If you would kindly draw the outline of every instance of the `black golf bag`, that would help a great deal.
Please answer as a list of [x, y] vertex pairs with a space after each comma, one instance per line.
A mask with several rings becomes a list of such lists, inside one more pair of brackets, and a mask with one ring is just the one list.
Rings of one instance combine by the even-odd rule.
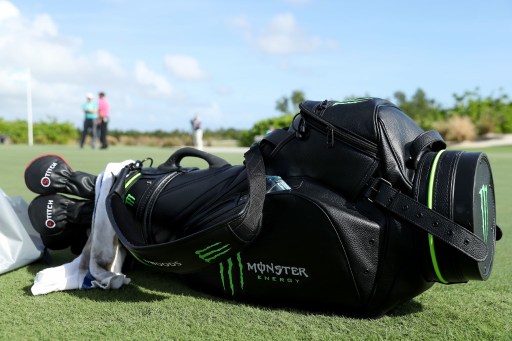
[[[145, 162], [136, 162], [122, 170], [107, 199], [107, 212], [121, 242], [135, 258], [147, 265], [181, 274], [186, 281], [199, 290], [241, 301], [335, 311], [348, 314], [379, 315], [425, 291], [436, 282], [448, 284], [487, 279], [492, 269], [495, 241], [502, 236], [496, 222], [494, 189], [490, 164], [485, 154], [445, 150], [446, 145], [436, 131], [425, 132], [398, 108], [388, 101], [374, 98], [366, 98], [345, 102], [302, 102], [300, 111], [289, 128], [274, 131], [246, 152], [244, 166], [232, 166], [215, 156], [189, 148], [179, 150], [159, 167], [145, 167]], [[203, 169], [182, 167], [180, 163], [185, 156], [205, 159], [210, 167]]]

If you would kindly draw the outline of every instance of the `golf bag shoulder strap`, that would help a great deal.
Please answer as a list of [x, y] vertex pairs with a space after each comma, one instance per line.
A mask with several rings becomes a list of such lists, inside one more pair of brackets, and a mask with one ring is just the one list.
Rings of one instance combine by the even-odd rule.
[[258, 145], [253, 145], [244, 155], [248, 181], [249, 183], [249, 199], [247, 213], [242, 222], [237, 226], [232, 228], [233, 233], [245, 242], [251, 242], [259, 233], [261, 229], [264, 203], [266, 193], [265, 176], [265, 167], [262, 155]]
[[480, 238], [470, 231], [462, 226], [447, 218], [394, 188], [388, 181], [378, 178], [373, 181], [364, 194], [370, 201], [383, 207], [400, 217], [440, 239], [476, 261], [483, 261], [487, 256], [488, 251], [485, 243]]

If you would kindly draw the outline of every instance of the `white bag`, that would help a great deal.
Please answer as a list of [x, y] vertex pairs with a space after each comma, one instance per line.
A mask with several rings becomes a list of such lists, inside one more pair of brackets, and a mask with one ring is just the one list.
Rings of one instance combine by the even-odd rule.
[[44, 246], [38, 233], [34, 229], [31, 224], [28, 215], [28, 205], [23, 198], [18, 196], [10, 198], [0, 188], [0, 274], [2, 274], [26, 265], [40, 258], [43, 254]]

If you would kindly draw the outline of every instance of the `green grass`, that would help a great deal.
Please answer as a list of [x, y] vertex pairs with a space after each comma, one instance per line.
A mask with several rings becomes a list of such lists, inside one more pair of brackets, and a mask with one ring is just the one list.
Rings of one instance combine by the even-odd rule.
[[[498, 221], [504, 231], [504, 238], [498, 243], [493, 273], [488, 281], [446, 286], [438, 285], [380, 319], [362, 320], [327, 314], [245, 305], [208, 296], [189, 289], [174, 275], [139, 269], [128, 274], [133, 282], [120, 290], [108, 291], [99, 290], [58, 292], [42, 296], [31, 296], [30, 289], [35, 273], [47, 266], [39, 262], [0, 276], [0, 340], [66, 340], [89, 339], [142, 340], [151, 339], [204, 340], [336, 340], [359, 339], [369, 340], [392, 339], [415, 340], [510, 340], [512, 336], [512, 236], [512, 147], [485, 149], [490, 157], [496, 184]], [[31, 159], [45, 153], [61, 154], [76, 170], [99, 173], [108, 162], [153, 157], [156, 164], [164, 162], [172, 150], [141, 147], [116, 147], [100, 151], [58, 146], [0, 146], [0, 186], [8, 195], [21, 195], [29, 202], [35, 195], [26, 190], [23, 179], [24, 169]], [[72, 260], [71, 255], [65, 251], [52, 253], [57, 264]], [[242, 154], [218, 154], [234, 164], [242, 163]], [[186, 160], [187, 165], [193, 165], [198, 160]]]

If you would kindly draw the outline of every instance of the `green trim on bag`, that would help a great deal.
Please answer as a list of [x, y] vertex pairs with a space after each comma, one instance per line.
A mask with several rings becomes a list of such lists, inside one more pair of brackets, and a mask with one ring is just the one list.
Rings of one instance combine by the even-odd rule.
[[359, 98], [351, 99], [343, 101], [338, 101], [332, 104], [332, 106], [347, 104], [353, 104], [367, 101], [371, 99], [371, 97], [361, 97]]
[[[432, 209], [433, 195], [433, 188], [437, 166], [438, 161], [440, 157], [444, 150], [440, 150], [434, 159], [432, 165], [429, 178], [428, 193], [428, 199], [427, 205], [429, 209]], [[443, 278], [439, 268], [435, 251], [434, 239], [433, 235], [429, 233], [428, 236], [429, 246], [432, 263], [436, 275], [440, 282], [445, 284], [449, 283]]]
[[139, 173], [137, 174], [130, 179], [125, 184], [125, 189], [128, 189], [132, 184], [135, 180], [141, 176], [141, 173]]
[[138, 261], [143, 264], [147, 266], [151, 266], [151, 264], [145, 261], [141, 258], [134, 252], [130, 250], [128, 250], [133, 257]]

